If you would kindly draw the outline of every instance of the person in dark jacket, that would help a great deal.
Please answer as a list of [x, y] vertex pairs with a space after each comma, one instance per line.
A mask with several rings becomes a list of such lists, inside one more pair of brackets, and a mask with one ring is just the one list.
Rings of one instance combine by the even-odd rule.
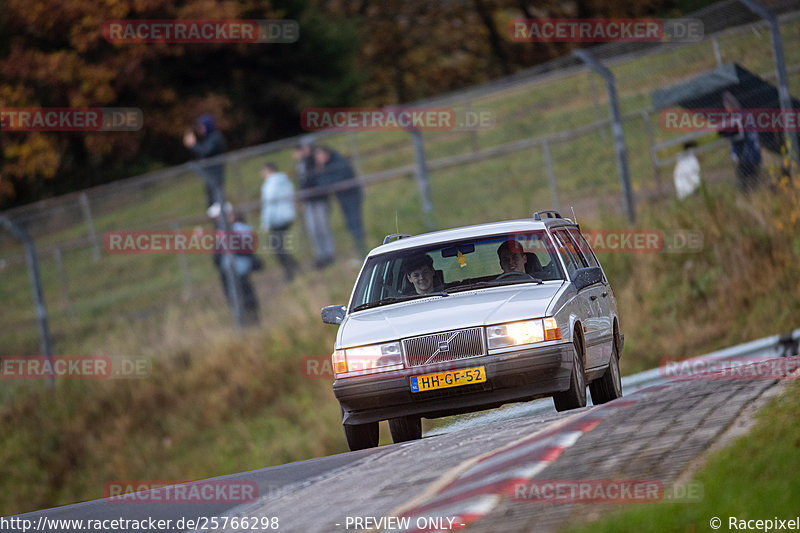
[[[191, 150], [199, 158], [208, 158], [224, 153], [226, 149], [226, 143], [221, 133], [216, 127], [215, 120], [211, 114], [204, 114], [196, 120], [196, 134], [192, 131], [187, 131], [183, 139], [184, 145]], [[218, 191], [222, 192], [224, 185], [224, 163], [217, 163], [201, 167], [204, 174], [207, 202], [207, 206], [221, 203]]]
[[315, 165], [313, 137], [304, 137], [294, 150], [292, 155], [295, 160], [299, 187], [301, 191], [312, 192], [303, 198], [303, 210], [305, 223], [315, 257], [314, 267], [319, 269], [324, 268], [334, 262], [335, 242], [329, 226], [329, 192], [313, 192], [320, 184], [319, 178], [324, 178]]
[[356, 179], [355, 172], [347, 159], [336, 151], [326, 147], [316, 147], [314, 153], [316, 173], [318, 185], [327, 186], [348, 181], [352, 181], [351, 185], [343, 189], [336, 190], [335, 194], [343, 214], [346, 225], [355, 242], [356, 248], [362, 257], [366, 256], [367, 252], [362, 212], [363, 192], [362, 186]]
[[[731, 157], [736, 166], [736, 172], [737, 184], [742, 192], [748, 193], [759, 185], [760, 180], [761, 152], [758, 132], [743, 127], [740, 122], [736, 127], [719, 132], [720, 136], [729, 137], [731, 144]], [[729, 91], [724, 91], [722, 95], [723, 106], [727, 112], [732, 113], [747, 112], [742, 107], [737, 98]]]

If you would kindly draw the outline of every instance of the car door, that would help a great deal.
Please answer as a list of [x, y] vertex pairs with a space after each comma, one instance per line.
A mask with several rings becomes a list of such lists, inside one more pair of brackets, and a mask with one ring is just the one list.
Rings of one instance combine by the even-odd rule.
[[[603, 284], [596, 284], [585, 288], [578, 292], [575, 298], [577, 307], [580, 311], [579, 315], [583, 325], [586, 354], [586, 369], [599, 367], [605, 365], [602, 331], [602, 313], [600, 301]], [[561, 255], [564, 261], [568, 276], [572, 280], [574, 272], [578, 269], [590, 266], [569, 234], [567, 228], [558, 228], [553, 231]]]
[[[602, 340], [603, 360], [605, 365], [611, 355], [613, 339], [613, 321], [611, 300], [614, 298], [610, 284], [604, 274], [603, 277], [603, 287], [599, 289], [599, 296], [596, 301], [598, 304], [598, 313], [597, 318], [600, 331], [600, 336]], [[569, 228], [568, 231], [573, 240], [578, 243], [578, 248], [589, 266], [597, 266], [602, 268], [593, 251], [586, 240], [577, 228]]]

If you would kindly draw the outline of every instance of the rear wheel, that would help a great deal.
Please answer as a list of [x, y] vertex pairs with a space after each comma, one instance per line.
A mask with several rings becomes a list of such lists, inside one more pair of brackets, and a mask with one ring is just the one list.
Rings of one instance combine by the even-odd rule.
[[421, 420], [420, 416], [407, 416], [390, 419], [388, 421], [391, 435], [394, 443], [404, 442], [414, 440], [420, 439], [422, 435]]
[[597, 405], [622, 397], [622, 389], [619, 366], [619, 361], [618, 344], [616, 341], [616, 334], [612, 343], [612, 352], [608, 366], [603, 376], [592, 382], [589, 386], [593, 403]]
[[585, 407], [587, 403], [587, 396], [583, 356], [583, 346], [580, 337], [576, 336], [573, 340], [574, 349], [572, 374], [570, 382], [570, 388], [565, 391], [559, 392], [553, 395], [554, 406], [558, 412], [578, 408]]

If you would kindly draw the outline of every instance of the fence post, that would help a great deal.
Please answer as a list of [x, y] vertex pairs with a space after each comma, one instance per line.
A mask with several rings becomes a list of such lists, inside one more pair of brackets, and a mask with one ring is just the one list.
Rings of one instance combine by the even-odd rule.
[[430, 231], [434, 230], [436, 226], [434, 221], [429, 178], [422, 136], [420, 130], [411, 130], [410, 132], [414, 148], [417, 167], [416, 180], [421, 202], [426, 229]]
[[[770, 27], [774, 61], [776, 70], [780, 106], [783, 116], [789, 116], [792, 112], [792, 103], [788, 85], [788, 79], [779, 22], [775, 14], [754, 0], [739, 0], [753, 12], [767, 21]], [[788, 120], [784, 120], [784, 133], [790, 144], [795, 160], [800, 162], [800, 146], [798, 142], [797, 132], [791, 127]]]
[[99, 261], [100, 257], [100, 252], [90, 207], [88, 198], [85, 192], [82, 192], [79, 196], [79, 201], [88, 230], [90, 241], [91, 239], [93, 250], [93, 257], [95, 262]]
[[64, 300], [65, 308], [70, 318], [74, 322], [76, 322], [77, 318], [75, 311], [70, 298], [67, 275], [64, 267], [62, 254], [60, 246], [55, 246], [53, 250], [54, 260], [55, 260], [61, 288], [62, 295]]
[[560, 211], [556, 183], [553, 166], [550, 149], [550, 145], [547, 139], [542, 140], [542, 146], [545, 164], [547, 171], [547, 176], [549, 184], [552, 204], [555, 211]]
[[575, 55], [604, 78], [606, 82], [609, 99], [609, 104], [612, 126], [612, 130], [616, 156], [622, 186], [624, 207], [629, 222], [635, 222], [635, 205], [631, 183], [624, 135], [613, 73], [600, 63], [587, 50], [574, 50], [573, 54]]
[[[40, 339], [40, 349], [43, 355], [47, 356], [52, 368], [52, 347], [48, 323], [47, 312], [44, 300], [38, 263], [38, 258], [34, 242], [30, 237], [24, 227], [6, 217], [0, 217], [0, 223], [19, 240], [24, 244], [28, 269], [36, 312]], [[47, 380], [48, 389], [53, 387], [53, 378], [52, 373]]]

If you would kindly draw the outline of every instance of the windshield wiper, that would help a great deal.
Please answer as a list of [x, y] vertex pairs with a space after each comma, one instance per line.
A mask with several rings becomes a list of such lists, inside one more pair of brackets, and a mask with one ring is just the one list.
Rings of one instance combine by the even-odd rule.
[[497, 286], [501, 286], [525, 283], [532, 283], [543, 284], [542, 280], [538, 278], [529, 278], [531, 279], [509, 280], [492, 280], [476, 282], [465, 285], [454, 286], [449, 289], [450, 292], [457, 292], [467, 290]]
[[434, 292], [423, 294], [418, 294], [384, 298], [377, 301], [364, 303], [357, 306], [351, 310], [354, 312], [362, 310], [405, 301], [416, 299], [436, 296], [443, 297], [449, 296], [449, 293], [441, 291], [439, 292]]

